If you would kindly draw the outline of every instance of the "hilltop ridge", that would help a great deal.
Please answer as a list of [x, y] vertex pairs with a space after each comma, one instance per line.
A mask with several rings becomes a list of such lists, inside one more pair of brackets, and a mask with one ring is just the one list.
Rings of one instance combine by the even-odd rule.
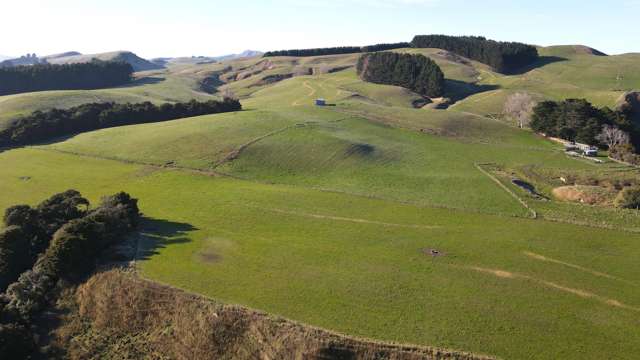
[[73, 52], [60, 54], [58, 56], [45, 58], [49, 63], [56, 64], [63, 64], [88, 62], [94, 59], [105, 61], [121, 61], [131, 64], [135, 71], [141, 71], [161, 69], [162, 67], [138, 56], [134, 53], [130, 51], [113, 51], [111, 52], [93, 54], [81, 54]]

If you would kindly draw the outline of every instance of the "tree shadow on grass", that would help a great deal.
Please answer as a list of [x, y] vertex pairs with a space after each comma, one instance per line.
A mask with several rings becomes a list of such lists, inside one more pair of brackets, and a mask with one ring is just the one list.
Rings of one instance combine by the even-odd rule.
[[558, 62], [568, 61], [568, 59], [563, 57], [553, 56], [540, 56], [537, 61], [531, 64], [518, 69], [513, 71], [507, 72], [506, 75], [521, 75], [535, 69], [541, 68], [547, 65]]
[[162, 77], [149, 76], [145, 76], [131, 81], [129, 83], [119, 86], [119, 88], [127, 88], [140, 86], [157, 84], [162, 82], [166, 79]]
[[188, 243], [192, 241], [188, 236], [189, 233], [199, 229], [190, 224], [186, 223], [173, 222], [168, 220], [154, 219], [146, 217], [142, 219], [138, 233], [138, 244], [136, 254], [136, 260], [148, 260], [154, 255], [158, 254], [160, 249], [173, 245]]
[[479, 93], [496, 90], [501, 87], [497, 85], [484, 85], [473, 83], [469, 83], [457, 80], [450, 79], [446, 79], [445, 82], [445, 96], [450, 98], [454, 103], [462, 100], [468, 97]]

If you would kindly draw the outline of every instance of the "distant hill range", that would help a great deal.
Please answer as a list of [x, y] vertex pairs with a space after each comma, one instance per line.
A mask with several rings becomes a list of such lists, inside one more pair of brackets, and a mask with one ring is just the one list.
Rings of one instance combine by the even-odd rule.
[[79, 63], [84, 62], [88, 62], [94, 59], [105, 61], [120, 61], [128, 63], [132, 65], [134, 71], [142, 71], [153, 70], [162, 68], [162, 66], [142, 58], [131, 52], [127, 51], [116, 51], [112, 52], [85, 55], [77, 53], [66, 53], [71, 55], [64, 56], [65, 54], [54, 55], [54, 57], [46, 57], [48, 62], [54, 64]]
[[25, 65], [32, 65], [42, 63], [46, 63], [34, 54], [26, 54], [26, 55], [16, 58], [7, 59], [1, 62], [0, 63], [0, 67], [7, 67]]
[[263, 52], [259, 51], [251, 50], [246, 50], [241, 53], [237, 54], [232, 54], [215, 57], [216, 60], [221, 61], [240, 58], [247, 58], [261, 56], [263, 55]]
[[157, 65], [164, 66], [169, 63], [174, 64], [200, 64], [213, 63], [222, 61], [231, 60], [242, 58], [258, 57], [263, 55], [263, 52], [259, 51], [251, 50], [246, 50], [242, 52], [237, 54], [231, 54], [219, 56], [202, 56], [180, 57], [176, 57], [172, 58], [168, 57], [151, 59], [151, 61]]
[[120, 61], [128, 63], [132, 65], [134, 71], [142, 71], [159, 69], [163, 66], [144, 59], [129, 51], [118, 51], [95, 54], [84, 54], [74, 51], [40, 57], [35, 54], [28, 54], [19, 58], [9, 59], [0, 62], [0, 67], [41, 64], [64, 64], [89, 62], [95, 59], [106, 61]]
[[42, 57], [42, 59], [49, 60], [64, 58], [74, 56], [78, 56], [83, 55], [79, 52], [75, 51], [70, 51], [68, 52], [67, 52], [56, 54], [46, 56]]

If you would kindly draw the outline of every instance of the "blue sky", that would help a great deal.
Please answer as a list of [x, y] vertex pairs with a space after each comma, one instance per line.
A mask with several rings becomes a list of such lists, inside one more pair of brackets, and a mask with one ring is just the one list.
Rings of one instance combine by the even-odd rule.
[[438, 33], [456, 35], [480, 35], [499, 40], [518, 41], [542, 45], [565, 44], [584, 44], [611, 54], [640, 51], [638, 16], [640, 12], [640, 0], [602, 1], [557, 0], [519, 1], [492, 0], [478, 1], [438, 0], [244, 0], [237, 1], [173, 0], [21, 0], [2, 4], [0, 15], [0, 55], [18, 55], [35, 52], [41, 55], [73, 50], [89, 53], [117, 50], [131, 50], [144, 57], [203, 55], [218, 55], [250, 49], [265, 50], [312, 47], [358, 45], [385, 42], [410, 41], [413, 35]]

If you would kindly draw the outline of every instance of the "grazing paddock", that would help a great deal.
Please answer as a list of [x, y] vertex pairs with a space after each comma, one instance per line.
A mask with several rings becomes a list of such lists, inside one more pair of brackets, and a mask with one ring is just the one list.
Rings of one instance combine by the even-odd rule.
[[[445, 110], [413, 108], [424, 99], [404, 89], [361, 82], [352, 67], [358, 55], [299, 58], [241, 59], [218, 64], [178, 65], [143, 76], [165, 79], [98, 91], [33, 93], [0, 98], [0, 120], [35, 109], [76, 105], [95, 96], [102, 101], [169, 101], [217, 97], [200, 91], [198, 82], [219, 73], [218, 92], [233, 92], [242, 99], [244, 111], [88, 132], [48, 144], [0, 152], [0, 209], [19, 203], [32, 203], [72, 187], [96, 203], [98, 195], [124, 190], [139, 199], [146, 219], [139, 231], [137, 267], [143, 277], [230, 303], [238, 304], [352, 336], [473, 352], [509, 359], [580, 359], [631, 358], [640, 352], [640, 214], [636, 211], [558, 201], [552, 197], [553, 189], [564, 185], [559, 177], [614, 188], [640, 182], [636, 171], [615, 163], [597, 164], [567, 157], [557, 144], [503, 122], [499, 115], [506, 97], [516, 91], [528, 91], [536, 98], [585, 97], [597, 105], [613, 105], [618, 92], [612, 90], [611, 75], [625, 68], [624, 86], [640, 87], [637, 55], [595, 57], [570, 47], [539, 49], [545, 60], [522, 74], [504, 76], [486, 67], [435, 49], [399, 49], [432, 57], [443, 69], [454, 105]], [[535, 188], [539, 195], [529, 193], [512, 180], [519, 179]], [[315, 107], [317, 97], [334, 106]]]
[[[564, 224], [424, 207], [294, 186], [263, 184], [172, 169], [165, 169], [33, 149], [21, 149], [0, 153], [0, 166], [7, 170], [0, 173], [1, 207], [20, 202], [34, 202], [54, 192], [73, 186], [92, 199], [108, 191], [124, 190], [142, 199], [141, 209], [149, 220], [143, 224], [139, 268], [145, 277], [232, 303], [238, 303], [320, 327], [360, 336], [471, 351], [508, 358], [550, 358], [559, 354], [579, 358], [621, 357], [640, 350], [637, 335], [639, 298], [640, 248], [636, 234]], [[436, 249], [441, 255], [426, 254], [423, 249]]]

